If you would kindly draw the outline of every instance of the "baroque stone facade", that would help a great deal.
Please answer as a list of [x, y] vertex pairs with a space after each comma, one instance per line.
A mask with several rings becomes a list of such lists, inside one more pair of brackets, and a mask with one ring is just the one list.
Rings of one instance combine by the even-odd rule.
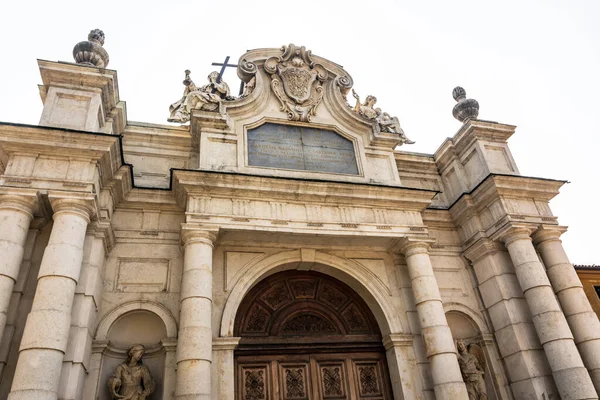
[[351, 76], [339, 65], [296, 45], [247, 51], [237, 64], [245, 88], [239, 97], [213, 95], [221, 77], [211, 74], [208, 86], [195, 87], [186, 70], [184, 97], [170, 109], [173, 116], [185, 105], [185, 126], [127, 122], [124, 102], [120, 100], [116, 72], [105, 68], [104, 33], [96, 30], [73, 51], [77, 63], [38, 61], [43, 82], [40, 91], [44, 107], [39, 126], [0, 122], [0, 399], [107, 399], [121, 391], [120, 376], [132, 369], [140, 378], [129, 387], [144, 389], [132, 398], [175, 399], [597, 399], [600, 386], [600, 324], [559, 239], [565, 230], [547, 205], [565, 182], [521, 176], [507, 144], [516, 127], [477, 119], [479, 105], [460, 88], [454, 90], [458, 131], [431, 155], [412, 153], [398, 119], [374, 107], [374, 95], [352, 108], [345, 99], [354, 85]]

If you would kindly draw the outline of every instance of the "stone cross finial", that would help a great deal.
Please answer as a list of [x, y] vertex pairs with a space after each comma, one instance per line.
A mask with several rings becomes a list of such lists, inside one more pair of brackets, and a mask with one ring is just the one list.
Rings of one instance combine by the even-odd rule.
[[465, 122], [470, 119], [477, 119], [479, 111], [479, 106], [478, 102], [474, 99], [466, 99], [466, 92], [464, 88], [458, 86], [453, 89], [452, 94], [457, 103], [454, 107], [452, 112], [454, 117], [461, 122]]
[[76, 44], [73, 50], [73, 56], [77, 64], [79, 64], [104, 68], [108, 65], [109, 59], [108, 53], [106, 51], [103, 47], [105, 36], [102, 30], [98, 29], [94, 29], [89, 33], [87, 41], [83, 41]]

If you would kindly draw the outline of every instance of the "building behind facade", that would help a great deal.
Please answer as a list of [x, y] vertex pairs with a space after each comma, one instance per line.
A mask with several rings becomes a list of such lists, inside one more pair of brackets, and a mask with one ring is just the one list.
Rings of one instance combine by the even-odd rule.
[[[103, 32], [96, 30], [74, 49], [76, 64], [38, 60], [42, 81], [40, 93], [44, 106], [39, 126], [0, 122], [0, 399], [110, 399], [110, 390], [121, 391], [128, 384], [151, 392], [149, 399], [479, 399], [485, 393], [489, 399], [597, 399], [600, 388], [600, 323], [560, 242], [564, 228], [547, 205], [565, 182], [521, 176], [507, 144], [516, 126], [477, 119], [479, 105], [456, 87], [454, 115], [463, 125], [431, 155], [410, 152], [410, 141], [396, 118], [376, 107], [372, 95], [348, 105], [353, 79], [342, 67], [299, 46], [252, 50], [240, 57], [237, 71], [245, 86], [237, 97], [212, 73], [207, 85], [195, 85], [187, 72], [183, 97], [170, 108], [170, 119], [183, 125], [161, 125], [127, 121], [125, 104], [119, 97], [116, 71], [109, 70]], [[139, 343], [144, 346], [142, 361], [155, 384], [137, 370], [130, 383], [120, 378]]]

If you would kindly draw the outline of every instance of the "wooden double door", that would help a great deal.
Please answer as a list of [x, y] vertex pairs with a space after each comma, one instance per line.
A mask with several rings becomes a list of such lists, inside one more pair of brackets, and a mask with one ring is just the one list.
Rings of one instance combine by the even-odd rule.
[[364, 352], [362, 353], [333, 353], [251, 356], [237, 356], [236, 361], [236, 374], [238, 399], [247, 400], [361, 400], [383, 400], [392, 399], [384, 353], [376, 352]]

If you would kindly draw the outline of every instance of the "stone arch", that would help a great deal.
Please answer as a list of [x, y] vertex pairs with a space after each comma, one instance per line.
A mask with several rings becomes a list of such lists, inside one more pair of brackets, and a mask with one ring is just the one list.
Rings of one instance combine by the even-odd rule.
[[133, 301], [131, 302], [127, 302], [117, 306], [107, 313], [100, 322], [96, 331], [95, 340], [108, 340], [108, 334], [110, 329], [117, 320], [126, 314], [136, 311], [148, 311], [153, 313], [159, 317], [165, 325], [167, 336], [167, 338], [177, 338], [177, 325], [175, 319], [169, 310], [163, 305], [159, 303], [148, 301]]
[[235, 319], [242, 300], [252, 287], [266, 277], [279, 272], [296, 269], [310, 269], [333, 277], [343, 282], [359, 294], [367, 304], [373, 313], [382, 334], [402, 333], [403, 329], [396, 310], [388, 293], [388, 289], [377, 278], [375, 274], [357, 262], [319, 251], [300, 249], [289, 251], [284, 251], [258, 260], [245, 266], [238, 274], [239, 278], [235, 283], [226, 301], [220, 327], [220, 337], [233, 337]]
[[459, 315], [471, 324], [476, 331], [477, 335], [481, 335], [489, 333], [487, 326], [485, 322], [482, 317], [469, 307], [461, 303], [453, 302], [444, 303], [444, 311], [447, 317], [449, 313], [453, 313]]

